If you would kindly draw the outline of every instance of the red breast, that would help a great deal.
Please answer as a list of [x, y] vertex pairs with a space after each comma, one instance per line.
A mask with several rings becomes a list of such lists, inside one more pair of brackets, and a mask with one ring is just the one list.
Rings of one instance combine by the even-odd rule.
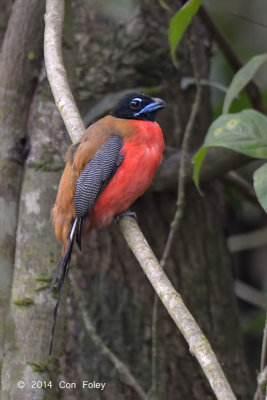
[[108, 225], [116, 215], [129, 208], [132, 203], [145, 192], [153, 179], [162, 159], [162, 154], [164, 147], [164, 141], [162, 131], [157, 122], [132, 120], [127, 120], [129, 127], [128, 131], [131, 130], [132, 134], [124, 139], [124, 145], [121, 151], [126, 155], [120, 167], [101, 195], [98, 198], [92, 210], [90, 218], [90, 224], [85, 227], [85, 231], [90, 229], [94, 226], [100, 227]]

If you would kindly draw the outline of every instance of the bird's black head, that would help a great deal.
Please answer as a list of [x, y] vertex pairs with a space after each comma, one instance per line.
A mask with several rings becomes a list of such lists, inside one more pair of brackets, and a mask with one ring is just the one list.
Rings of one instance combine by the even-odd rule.
[[166, 103], [162, 100], [158, 98], [154, 98], [137, 92], [131, 93], [124, 96], [115, 107], [111, 110], [110, 115], [118, 118], [129, 119], [141, 120], [154, 121], [156, 112], [166, 106]]

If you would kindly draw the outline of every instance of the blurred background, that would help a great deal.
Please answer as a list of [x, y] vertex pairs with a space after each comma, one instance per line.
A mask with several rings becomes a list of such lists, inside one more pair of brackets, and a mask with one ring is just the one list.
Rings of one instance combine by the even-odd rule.
[[[240, 280], [254, 288], [266, 293], [267, 276], [266, 257], [266, 245], [267, 241], [266, 230], [266, 216], [259, 208], [254, 206], [243, 198], [236, 195], [230, 188], [226, 186], [225, 191], [227, 197], [228, 213], [228, 245], [233, 257], [233, 268], [236, 279]], [[211, 15], [213, 20], [223, 33], [242, 62], [245, 63], [255, 55], [266, 53], [267, 5], [265, 1], [260, 0], [252, 3], [246, 0], [236, 1], [214, 2], [207, 0], [205, 3]], [[246, 342], [247, 354], [256, 369], [258, 368], [259, 356], [262, 344], [262, 330], [265, 320], [266, 297], [261, 297], [260, 293], [250, 291], [247, 286], [236, 286], [236, 290], [241, 318], [241, 324]], [[220, 50], [217, 49], [212, 59], [210, 79], [228, 87], [234, 72]], [[266, 105], [267, 69], [265, 64], [257, 73], [254, 79], [260, 89], [263, 98]], [[244, 90], [234, 102], [231, 109], [232, 112], [237, 112], [243, 109], [253, 107]], [[224, 93], [213, 89], [212, 94], [213, 113], [215, 117], [221, 114]], [[262, 162], [254, 161], [248, 166], [241, 168], [238, 172], [252, 183], [252, 176], [254, 171]], [[257, 298], [262, 305], [258, 307], [252, 302], [257, 304]]]
[[[85, 239], [82, 254], [76, 249], [71, 262], [71, 282], [65, 290], [60, 309], [52, 358], [47, 357], [56, 296], [48, 292], [52, 274], [60, 258], [61, 246], [55, 241], [50, 212], [55, 200], [59, 181], [64, 167], [64, 155], [70, 141], [54, 102], [46, 74], [43, 56], [43, 43], [45, 0], [0, 0], [0, 141], [1, 190], [0, 195], [1, 230], [0, 235], [0, 323], [1, 399], [126, 400], [145, 399], [190, 399], [201, 400], [215, 398], [197, 362], [191, 355], [187, 344], [160, 303], [158, 312], [157, 333], [158, 338], [156, 372], [152, 367], [152, 316], [154, 292], [115, 224], [104, 230], [94, 231]], [[177, 49], [178, 68], [174, 67], [170, 55], [168, 40], [168, 29], [171, 18], [184, 2], [171, 0], [67, 0], [66, 4], [62, 47], [69, 81], [77, 104], [87, 126], [107, 113], [124, 93], [136, 90], [163, 98], [169, 106], [158, 116], [166, 142], [163, 163], [150, 190], [132, 206], [137, 213], [139, 225], [157, 257], [161, 258], [176, 208], [178, 174], [182, 141], [196, 93], [196, 68], [203, 84], [197, 118], [191, 133], [187, 172], [192, 177], [191, 158], [200, 147], [212, 121], [221, 114], [224, 97], [236, 70], [218, 43], [217, 37], [222, 35], [239, 60], [245, 64], [252, 56], [266, 52], [267, 16], [267, 2], [262, 0], [202, 1], [205, 8], [216, 28], [216, 36], [202, 14], [195, 17]], [[252, 185], [252, 174], [262, 161], [241, 160], [233, 153], [222, 150], [208, 166], [217, 173], [210, 174], [203, 185], [204, 197], [199, 195], [191, 178], [186, 183], [183, 218], [167, 263], [166, 272], [210, 342], [238, 399], [260, 399], [265, 395], [257, 389], [266, 312], [267, 258], [267, 216], [256, 201]], [[107, 354], [106, 347], [131, 371], [143, 393], [127, 380]], [[266, 63], [254, 78], [266, 106], [267, 68]], [[236, 112], [253, 106], [244, 90], [234, 102], [230, 112]], [[84, 390], [79, 383], [83, 380], [107, 383], [104, 390]], [[60, 390], [57, 383], [61, 380], [78, 383], [77, 389]], [[32, 381], [53, 382], [53, 387], [48, 390], [32, 388]], [[16, 386], [19, 379], [27, 382], [23, 391]], [[234, 165], [237, 169], [234, 176], [227, 175]], [[230, 161], [219, 167], [225, 154]], [[242, 188], [235, 182], [242, 177]], [[157, 386], [151, 392], [152, 379]]]

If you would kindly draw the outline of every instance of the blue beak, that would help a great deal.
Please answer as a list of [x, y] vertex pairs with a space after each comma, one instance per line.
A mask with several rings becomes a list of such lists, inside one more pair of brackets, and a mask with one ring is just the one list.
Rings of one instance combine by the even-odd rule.
[[146, 113], [153, 112], [157, 111], [158, 110], [166, 107], [166, 103], [162, 100], [158, 98], [152, 98], [153, 101], [138, 112], [134, 114], [135, 116]]

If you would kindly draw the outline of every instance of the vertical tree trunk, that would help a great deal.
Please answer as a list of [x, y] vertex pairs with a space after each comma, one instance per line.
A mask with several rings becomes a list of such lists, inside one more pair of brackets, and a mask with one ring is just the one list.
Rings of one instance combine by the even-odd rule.
[[[7, 336], [5, 345], [6, 353], [3, 366], [2, 381], [2, 399], [8, 398], [10, 392], [15, 399], [21, 398], [22, 393], [25, 399], [37, 398], [41, 399], [47, 396], [50, 400], [56, 395], [56, 391], [52, 389], [48, 392], [32, 387], [32, 381], [52, 380], [56, 376], [55, 365], [50, 360], [48, 355], [53, 309], [56, 300], [48, 292], [51, 276], [60, 254], [60, 247], [56, 242], [54, 238], [50, 214], [52, 202], [55, 197], [60, 174], [63, 164], [61, 156], [66, 151], [67, 137], [61, 119], [55, 107], [52, 98], [48, 99], [41, 89], [46, 90], [41, 84], [31, 107], [28, 125], [28, 129], [30, 133], [31, 147], [24, 170], [19, 209], [19, 222], [17, 230], [17, 235], [15, 265], [12, 288], [9, 324], [8, 329], [12, 334]], [[25, 383], [25, 389], [21, 392], [16, 383], [22, 379]], [[59, 320], [59, 327], [63, 328]]]
[[[0, 236], [0, 273], [1, 277], [0, 290], [0, 358], [2, 362], [4, 331], [6, 311], [9, 298], [12, 273], [14, 261], [18, 203], [22, 176], [22, 166], [28, 150], [28, 140], [26, 130], [27, 117], [31, 98], [38, 74], [42, 49], [42, 20], [44, 8], [44, 1], [37, 2], [32, 0], [23, 1], [19, 0], [13, 6], [3, 41], [0, 58], [0, 121], [1, 137], [0, 158], [1, 180], [2, 180], [0, 198], [1, 225]], [[3, 10], [3, 15], [8, 15], [8, 7]]]

